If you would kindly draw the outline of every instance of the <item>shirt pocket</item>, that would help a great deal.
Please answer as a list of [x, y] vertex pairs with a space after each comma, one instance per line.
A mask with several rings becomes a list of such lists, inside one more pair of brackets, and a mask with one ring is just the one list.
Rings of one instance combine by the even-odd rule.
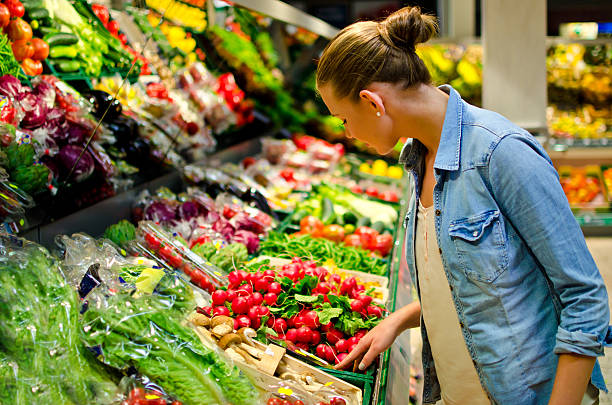
[[491, 210], [473, 216], [452, 221], [449, 226], [449, 234], [456, 248], [459, 263], [467, 277], [476, 281], [491, 283], [502, 273], [507, 269], [508, 263], [507, 240], [500, 212], [496, 210]]

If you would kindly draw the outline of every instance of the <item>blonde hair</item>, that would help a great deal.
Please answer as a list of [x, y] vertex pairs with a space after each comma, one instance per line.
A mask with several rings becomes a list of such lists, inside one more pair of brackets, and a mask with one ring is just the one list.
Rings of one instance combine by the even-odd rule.
[[316, 78], [317, 89], [331, 83], [335, 95], [339, 98], [349, 97], [353, 100], [359, 99], [359, 92], [372, 82], [400, 83], [406, 88], [418, 83], [430, 83], [431, 79], [428, 70], [415, 51], [416, 44], [426, 42], [437, 32], [437, 22], [434, 16], [422, 14], [419, 7], [405, 7], [389, 15], [384, 21], [361, 21], [346, 27], [337, 34], [326, 47], [318, 63]]

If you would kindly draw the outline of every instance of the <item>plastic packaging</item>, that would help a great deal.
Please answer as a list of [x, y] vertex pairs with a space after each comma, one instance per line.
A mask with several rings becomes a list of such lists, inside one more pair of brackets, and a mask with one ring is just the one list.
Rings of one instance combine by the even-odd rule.
[[0, 291], [0, 378], [3, 387], [0, 391], [0, 403], [29, 404], [113, 404], [117, 395], [117, 387], [109, 375], [80, 341], [78, 320], [80, 305], [77, 294], [71, 286], [66, 283], [56, 261], [41, 247], [23, 239], [0, 234], [0, 283], [3, 287]]

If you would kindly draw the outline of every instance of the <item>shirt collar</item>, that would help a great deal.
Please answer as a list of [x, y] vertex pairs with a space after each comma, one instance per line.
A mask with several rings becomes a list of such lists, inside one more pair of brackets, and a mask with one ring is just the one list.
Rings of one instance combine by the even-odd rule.
[[[448, 85], [443, 85], [438, 87], [443, 91], [449, 94], [449, 98], [448, 102], [439, 146], [434, 164], [434, 168], [451, 171], [459, 170], [461, 139], [462, 105], [462, 100], [458, 92]], [[415, 139], [408, 139], [400, 154], [399, 163], [404, 165], [408, 168], [414, 168], [426, 149], [422, 143]]]

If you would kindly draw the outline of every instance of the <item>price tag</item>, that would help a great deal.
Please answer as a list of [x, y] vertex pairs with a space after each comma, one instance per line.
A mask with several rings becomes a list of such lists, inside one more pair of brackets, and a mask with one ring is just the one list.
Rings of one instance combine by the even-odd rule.
[[333, 385], [333, 382], [331, 381], [328, 382], [323, 385], [327, 387]]
[[293, 395], [293, 391], [289, 388], [284, 387], [280, 387], [277, 392], [282, 395], [286, 395], [289, 396]]

